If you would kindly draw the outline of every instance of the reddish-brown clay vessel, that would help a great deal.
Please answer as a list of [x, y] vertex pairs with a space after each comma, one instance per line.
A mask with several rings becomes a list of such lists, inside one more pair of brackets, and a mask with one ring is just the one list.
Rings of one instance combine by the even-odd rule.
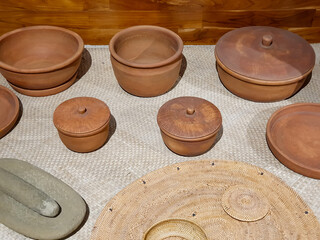
[[266, 135], [268, 144], [275, 157], [287, 167], [296, 172], [309, 177], [320, 179], [320, 104], [310, 103], [297, 103], [282, 108], [275, 112], [270, 118], [267, 125]]
[[52, 88], [46, 89], [27, 89], [16, 86], [9, 82], [9, 85], [16, 91], [22, 94], [34, 97], [41, 97], [53, 95], [63, 91], [67, 89], [76, 81], [77, 73], [77, 71], [72, 78], [66, 82], [58, 86]]
[[218, 108], [207, 100], [195, 97], [180, 97], [171, 100], [166, 103], [159, 109], [157, 119], [163, 140], [167, 147], [174, 152], [180, 155], [191, 156], [199, 155], [209, 150], [215, 143], [217, 134], [222, 126], [222, 119], [221, 114]]
[[65, 145], [69, 149], [76, 152], [91, 152], [101, 147], [106, 142], [109, 133], [110, 111], [107, 105], [102, 101], [95, 98], [87, 97], [77, 97], [66, 101], [59, 105], [54, 112], [53, 119], [54, 124], [58, 131], [61, 140]]
[[183, 43], [180, 37], [172, 31], [161, 27], [153, 26], [134, 26], [121, 31], [114, 36], [111, 40], [109, 46], [111, 57], [111, 61], [115, 75], [121, 87], [126, 91], [136, 96], [149, 97], [160, 95], [170, 90], [178, 79], [181, 66], [182, 58]]
[[84, 46], [83, 41], [79, 35], [74, 32], [63, 28], [52, 26], [32, 26], [18, 29], [5, 34], [0, 37], [0, 72], [10, 83], [22, 89], [39, 90], [54, 88], [66, 82], [72, 78], [76, 72], [80, 64], [82, 53]]
[[7, 134], [14, 126], [18, 118], [19, 114], [19, 109], [20, 109], [19, 105], [19, 101], [15, 94], [7, 88], [3, 86], [0, 85], [0, 138], [1, 138]]
[[310, 76], [315, 63], [315, 54], [313, 49], [308, 42], [299, 36], [286, 30], [270, 27], [265, 27], [256, 26], [240, 28], [229, 32], [219, 39], [215, 49], [215, 55], [217, 63], [217, 69], [221, 80], [226, 88], [239, 97], [250, 100], [260, 102], [270, 102], [282, 100], [291, 96], [301, 89], [306, 80]]

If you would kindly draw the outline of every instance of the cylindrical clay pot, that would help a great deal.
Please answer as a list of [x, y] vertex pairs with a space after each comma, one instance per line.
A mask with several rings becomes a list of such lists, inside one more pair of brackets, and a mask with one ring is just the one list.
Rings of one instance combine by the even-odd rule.
[[172, 88], [179, 77], [182, 59], [183, 42], [179, 36], [170, 30], [161, 27], [153, 26], [146, 26], [142, 25], [128, 28], [117, 33], [111, 40], [109, 46], [111, 57], [111, 61], [115, 76], [120, 86], [126, 91], [136, 96], [149, 97], [160, 95], [166, 92]]
[[218, 108], [207, 100], [195, 97], [180, 97], [171, 100], [166, 103], [159, 109], [157, 119], [163, 140], [167, 147], [174, 152], [180, 155], [191, 156], [199, 155], [209, 150], [214, 145], [218, 133], [222, 126], [222, 119], [221, 114]]
[[64, 143], [66, 147], [73, 151], [80, 152], [91, 152], [101, 147], [106, 142], [109, 133], [110, 111], [107, 105], [103, 102], [97, 99], [89, 97], [79, 97], [77, 98], [69, 99], [58, 106], [54, 113], [53, 121], [58, 131], [60, 139]]
[[240, 28], [229, 32], [219, 39], [215, 49], [215, 55], [217, 63], [217, 68], [221, 81], [227, 89], [239, 97], [250, 100], [260, 102], [270, 102], [282, 100], [287, 98], [299, 91], [307, 79], [311, 77], [311, 73], [315, 63], [315, 54], [313, 49], [308, 42], [299, 36], [286, 30], [270, 27], [262, 27], [256, 26]]

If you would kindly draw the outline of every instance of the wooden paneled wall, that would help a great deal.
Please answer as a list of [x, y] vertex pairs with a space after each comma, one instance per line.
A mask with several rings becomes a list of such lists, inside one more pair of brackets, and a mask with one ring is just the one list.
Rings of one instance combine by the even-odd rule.
[[79, 33], [83, 38], [86, 44], [108, 44], [110, 39], [115, 33], [124, 28], [135, 25], [148, 24], [166, 27], [178, 33], [187, 44], [214, 44], [225, 33], [235, 28], [252, 25], [266, 25], [284, 28], [299, 34], [310, 42], [320, 42], [320, 0], [22, 0], [0, 0], [0, 35], [16, 28], [33, 25], [54, 25], [64, 27]]

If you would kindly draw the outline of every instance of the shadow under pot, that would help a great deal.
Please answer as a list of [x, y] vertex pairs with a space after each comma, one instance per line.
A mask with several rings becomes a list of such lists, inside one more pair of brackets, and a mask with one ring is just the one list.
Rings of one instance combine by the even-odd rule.
[[109, 46], [111, 57], [111, 62], [115, 76], [119, 84], [124, 90], [133, 95], [144, 97], [149, 97], [161, 95], [170, 90], [178, 79], [182, 61], [182, 57], [183, 43], [180, 37], [175, 33], [165, 28], [154, 26], [143, 25], [141, 26], [136, 26], [125, 29], [116, 34], [111, 40]]
[[76, 152], [90, 152], [98, 149], [106, 142], [109, 132], [109, 125], [111, 113], [107, 105], [103, 101], [90, 97], [78, 97], [76, 98], [70, 99], [64, 102], [57, 107], [54, 113], [53, 120], [54, 124], [58, 131], [60, 139], [65, 145], [69, 149]]
[[270, 27], [255, 26], [240, 28], [229, 32], [222, 36], [217, 43], [215, 50], [215, 54], [219, 76], [224, 86], [234, 94], [242, 98], [253, 101], [262, 102], [270, 102], [279, 101], [290, 97], [299, 91], [309, 77], [311, 77], [311, 73], [315, 64], [315, 54], [313, 49], [309, 43], [299, 36], [286, 30]]
[[216, 142], [217, 135], [222, 126], [222, 117], [218, 108], [213, 104], [207, 100], [195, 97], [181, 97], [170, 100], [159, 109], [157, 119], [163, 140], [167, 147], [174, 152], [180, 155], [187, 156], [193, 156], [202, 154], [209, 150]]

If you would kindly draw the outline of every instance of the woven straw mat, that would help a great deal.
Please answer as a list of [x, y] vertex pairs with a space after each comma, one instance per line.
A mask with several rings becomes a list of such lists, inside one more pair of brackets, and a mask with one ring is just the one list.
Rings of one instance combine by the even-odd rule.
[[[80, 71], [81, 78], [75, 84], [65, 91], [56, 95], [39, 98], [26, 96], [16, 93], [23, 106], [23, 114], [17, 126], [8, 134], [0, 140], [0, 156], [6, 158], [15, 158], [24, 160], [37, 166], [57, 177], [72, 187], [84, 198], [90, 210], [89, 216], [84, 226], [69, 239], [89, 239], [94, 225], [100, 213], [109, 200], [126, 186], [149, 172], [171, 164], [198, 159], [221, 159], [241, 161], [263, 168], [277, 176], [294, 189], [308, 205], [315, 215], [320, 219], [320, 181], [302, 176], [288, 169], [277, 160], [270, 151], [266, 143], [265, 132], [268, 119], [274, 111], [286, 105], [298, 102], [320, 102], [320, 67], [319, 63], [320, 53], [320, 44], [313, 44], [317, 57], [312, 79], [309, 84], [293, 97], [283, 101], [272, 103], [256, 103], [242, 99], [232, 94], [224, 88], [219, 79], [215, 67], [214, 46], [185, 46], [183, 53], [185, 57], [181, 73], [182, 77], [175, 87], [166, 94], [151, 98], [139, 98], [126, 93], [118, 84], [114, 76], [109, 58], [108, 47], [86, 46]], [[221, 112], [223, 120], [223, 133], [221, 138], [211, 150], [201, 156], [193, 157], [182, 157], [173, 153], [164, 145], [157, 125], [156, 118], [158, 110], [166, 101], [179, 96], [194, 96], [203, 98], [215, 104]], [[76, 153], [69, 150], [63, 145], [53, 124], [52, 119], [54, 110], [59, 104], [68, 99], [81, 96], [95, 97], [107, 103], [113, 116], [111, 123], [111, 136], [106, 145], [94, 152], [85, 154]], [[13, 240], [27, 239], [16, 233], [0, 224], [0, 239]], [[4, 78], [0, 75], [0, 84], [10, 88]]]

